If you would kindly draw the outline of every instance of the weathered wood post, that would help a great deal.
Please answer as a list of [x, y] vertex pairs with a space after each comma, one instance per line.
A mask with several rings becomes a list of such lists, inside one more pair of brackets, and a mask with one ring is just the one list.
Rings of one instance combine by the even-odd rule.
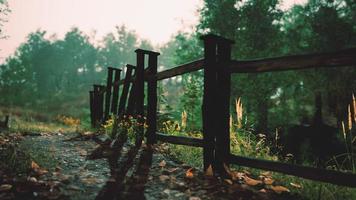
[[133, 75], [133, 78], [132, 82], [128, 99], [126, 114], [131, 115], [133, 115], [136, 111], [137, 97], [137, 68], [135, 65], [135, 71]]
[[114, 68], [114, 72], [115, 72], [114, 76], [113, 89], [113, 93], [111, 105], [111, 112], [115, 115], [117, 115], [117, 111], [119, 95], [119, 90], [120, 84], [119, 84], [121, 72], [121, 69]]
[[101, 85], [98, 85], [94, 84], [93, 87], [93, 106], [95, 122], [95, 127], [99, 126], [101, 123], [103, 115], [103, 95], [101, 91]]
[[95, 117], [94, 102], [94, 91], [89, 91], [89, 99], [90, 113], [91, 125], [94, 129], [95, 125]]
[[215, 137], [216, 127], [216, 122], [215, 124], [216, 116], [216, 108], [215, 101], [217, 91], [216, 63], [217, 59], [216, 50], [216, 41], [214, 36], [209, 34], [201, 37], [204, 43], [204, 87], [202, 111], [203, 127], [203, 139], [204, 143], [203, 152], [203, 159], [204, 171], [210, 166], [214, 166]]
[[148, 144], [152, 144], [155, 143], [156, 138], [157, 122], [157, 76], [156, 78], [157, 72], [157, 58], [160, 54], [156, 52], [149, 52], [148, 65], [149, 75], [149, 79], [147, 85], [147, 96], [148, 94], [147, 103], [147, 124], [148, 126], [146, 134]]
[[94, 97], [95, 101], [96, 119], [96, 126], [101, 126], [99, 125], [103, 122], [104, 112], [104, 95], [105, 89], [106, 87], [102, 85], [94, 85]]
[[93, 85], [93, 113], [94, 123], [94, 127], [97, 127], [98, 123], [99, 115], [98, 117], [99, 104], [98, 106], [99, 96], [99, 89], [97, 85]]
[[[130, 91], [130, 95], [129, 100], [127, 100], [127, 99], [130, 87], [130, 82], [134, 83], [133, 82], [131, 79], [132, 79], [132, 72], [135, 68], [135, 66], [127, 64], [126, 67], [126, 72], [125, 76], [123, 89], [122, 92], [120, 99], [119, 107], [118, 110], [118, 114], [120, 115], [124, 113], [125, 109], [126, 101], [128, 101], [128, 103], [129, 104], [133, 104], [129, 102], [134, 101], [132, 100], [130, 101], [130, 97], [133, 98], [133, 93], [132, 96]], [[125, 110], [128, 111], [128, 110], [129, 109]]]
[[215, 154], [216, 166], [217, 170], [222, 174], [219, 175], [226, 175], [226, 169], [224, 168], [224, 164], [229, 168], [230, 142], [230, 124], [229, 126], [230, 108], [231, 79], [231, 73], [230, 73], [228, 65], [231, 60], [231, 46], [234, 42], [231, 40], [226, 39], [221, 37], [217, 37], [217, 63], [218, 67], [217, 72], [217, 114], [216, 118], [217, 122], [216, 131], [216, 149]]
[[201, 38], [204, 42], [204, 90], [202, 114], [203, 114], [203, 132], [204, 148], [203, 152], [204, 156], [204, 167], [205, 171], [211, 164], [215, 172], [217, 172], [221, 175], [226, 175], [224, 164], [228, 167], [228, 163], [230, 151], [230, 129], [229, 125], [230, 101], [230, 95], [231, 77], [228, 65], [231, 59], [231, 47], [233, 41], [211, 34], [207, 34]]
[[135, 107], [137, 120], [139, 125], [138, 130], [137, 137], [135, 143], [136, 146], [141, 146], [144, 132], [144, 126], [143, 128], [144, 120], [144, 69], [145, 51], [141, 49], [137, 49], [136, 51], [135, 49], [137, 65], [136, 66], [136, 76], [135, 89], [136, 103]]
[[110, 67], [108, 67], [107, 81], [106, 88], [105, 103], [104, 120], [104, 121], [108, 120], [110, 111], [111, 94], [112, 90], [112, 86], [113, 72], [114, 68]]

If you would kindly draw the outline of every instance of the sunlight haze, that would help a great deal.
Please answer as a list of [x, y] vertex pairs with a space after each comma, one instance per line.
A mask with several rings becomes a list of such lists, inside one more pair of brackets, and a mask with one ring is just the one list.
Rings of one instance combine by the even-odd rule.
[[[154, 44], [162, 44], [169, 41], [170, 37], [179, 30], [188, 30], [198, 22], [199, 18], [197, 11], [203, 4], [203, 0], [131, 0], [129, 1], [121, 0], [22, 0], [8, 0], [9, 5], [11, 12], [8, 17], [8, 22], [4, 24], [4, 31], [8, 38], [4, 40], [0, 40], [0, 62], [13, 53], [20, 44], [25, 41], [27, 35], [39, 29], [47, 31], [47, 38], [54, 33], [60, 38], [73, 27], [77, 27], [82, 31], [90, 36], [95, 35], [95, 40], [99, 40], [106, 34], [115, 30], [115, 26], [125, 24], [128, 29], [135, 30], [138, 35], [142, 38], [150, 40]], [[296, 3], [302, 3], [306, 0], [285, 0], [282, 7], [287, 8]]]

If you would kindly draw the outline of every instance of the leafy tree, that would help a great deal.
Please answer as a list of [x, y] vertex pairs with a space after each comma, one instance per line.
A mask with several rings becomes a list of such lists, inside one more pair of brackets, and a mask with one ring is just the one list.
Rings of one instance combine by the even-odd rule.
[[[203, 79], [202, 72], [197, 72], [186, 74], [182, 76], [182, 80], [183, 92], [180, 98], [180, 111], [186, 111], [188, 115], [187, 120], [187, 124], [188, 128], [193, 129], [200, 129], [202, 120], [201, 110], [203, 91]], [[202, 57], [202, 43], [199, 38], [197, 34], [189, 34], [180, 32], [176, 35], [175, 39], [177, 47], [175, 53], [175, 64], [181, 64], [196, 60]]]
[[3, 39], [5, 36], [3, 32], [2, 26], [3, 28], [3, 23], [7, 21], [6, 18], [6, 17], [10, 11], [8, 4], [9, 3], [5, 0], [0, 0], [0, 39]]
[[[333, 51], [356, 45], [355, 44], [355, 23], [351, 20], [355, 19], [355, 11], [350, 11], [355, 7], [356, 3], [351, 1], [338, 0], [332, 1], [317, 1], [311, 0], [304, 6], [295, 6], [284, 16], [283, 23], [283, 30], [285, 33], [286, 50], [292, 53], [320, 52]], [[329, 116], [335, 115], [339, 124], [343, 119], [347, 108], [347, 104], [351, 97], [351, 93], [355, 91], [356, 85], [353, 77], [355, 76], [356, 70], [347, 68], [323, 69], [316, 69], [298, 73], [300, 81], [303, 81], [307, 91], [309, 91], [310, 95], [316, 97], [322, 95], [324, 104], [330, 107], [324, 106], [324, 113], [327, 112]]]
[[[239, 2], [229, 0], [225, 1], [206, 1], [201, 15], [200, 32], [205, 32], [209, 31], [231, 39], [234, 39], [236, 43], [233, 50], [233, 57], [240, 59], [247, 59], [274, 56], [279, 54], [282, 50], [280, 42], [281, 35], [280, 30], [280, 20], [282, 16], [282, 12], [279, 8], [279, 0], [258, 1], [254, 0], [250, 0]], [[249, 113], [255, 118], [257, 123], [256, 127], [258, 132], [266, 133], [268, 126], [268, 110], [271, 103], [270, 97], [276, 92], [277, 88], [281, 86], [281, 82], [285, 81], [284, 77], [269, 73], [263, 74], [240, 74], [233, 76], [232, 83], [232, 96], [238, 97], [241, 96], [245, 99], [245, 104]]]

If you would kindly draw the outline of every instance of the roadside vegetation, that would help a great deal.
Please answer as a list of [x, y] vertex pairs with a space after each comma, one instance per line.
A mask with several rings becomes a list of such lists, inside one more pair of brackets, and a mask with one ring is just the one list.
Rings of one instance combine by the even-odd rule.
[[[89, 107], [89, 90], [92, 90], [92, 84], [106, 84], [106, 67], [121, 67], [128, 63], [135, 64], [134, 49], [139, 48], [161, 52], [159, 59], [159, 71], [187, 62], [201, 58], [203, 53], [200, 36], [206, 33], [213, 33], [236, 41], [232, 51], [232, 58], [240, 60], [245, 60], [288, 55], [334, 51], [356, 46], [355, 12], [356, 2], [351, 0], [310, 0], [301, 5], [295, 5], [286, 11], [281, 6], [281, 1], [275, 0], [213, 1], [205, 0], [202, 8], [198, 10], [201, 21], [189, 32], [178, 32], [165, 45], [157, 46], [142, 38], [124, 25], [117, 26], [115, 31], [94, 42], [93, 38], [75, 27], [68, 31], [63, 38], [48, 35], [47, 30], [38, 30], [28, 35], [26, 41], [9, 57], [0, 66], [0, 121], [6, 114], [10, 116], [9, 130], [0, 130], [0, 170], [10, 171], [16, 174], [27, 174], [33, 160], [41, 166], [51, 167], [51, 154], [46, 152], [27, 152], [19, 147], [19, 142], [26, 135], [39, 135], [95, 132], [113, 141], [124, 134], [133, 143], [137, 128], [146, 124], [140, 124], [132, 117], [126, 116], [124, 121], [109, 120], [97, 130], [90, 128]], [[356, 173], [356, 99], [356, 70], [355, 65], [337, 68], [279, 72], [254, 74], [236, 74], [232, 76], [230, 129], [231, 150], [233, 154], [254, 158], [270, 160]], [[203, 71], [199, 71], [159, 82], [159, 118], [158, 127], [161, 132], [174, 135], [202, 138], [202, 121], [201, 112], [203, 88]], [[268, 178], [287, 187], [291, 192], [300, 194], [307, 199], [327, 200], [356, 199], [356, 189], [349, 188], [311, 181], [290, 176], [237, 166], [233, 166], [234, 170], [246, 174], [250, 173], [254, 178], [251, 184], [261, 184], [268, 173]], [[161, 144], [165, 152], [174, 158], [197, 168], [202, 168], [202, 150], [197, 148], [166, 144]], [[11, 9], [5, 0], [0, 1], [0, 29]], [[312, 131], [311, 127], [324, 127], [319, 131]], [[6, 39], [6, 34], [0, 31], [0, 39]], [[114, 123], [119, 123], [118, 130], [113, 130]]]

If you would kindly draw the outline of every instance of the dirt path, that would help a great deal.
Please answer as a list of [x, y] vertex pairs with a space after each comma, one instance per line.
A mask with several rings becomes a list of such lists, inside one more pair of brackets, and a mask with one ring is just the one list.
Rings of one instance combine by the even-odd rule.
[[[24, 184], [30, 184], [31, 187], [16, 186], [10, 190], [5, 192], [0, 191], [0, 199], [68, 199], [72, 200], [117, 199], [143, 199], [152, 200], [165, 199], [180, 200], [219, 199], [223, 200], [234, 199], [244, 200], [253, 199], [300, 199], [287, 193], [279, 194], [267, 189], [261, 184], [254, 187], [249, 186], [241, 180], [221, 180], [205, 176], [199, 170], [173, 160], [161, 153], [158, 145], [151, 148], [145, 146], [137, 150], [131, 145], [124, 144], [118, 160], [115, 160], [116, 166], [111, 168], [107, 159], [88, 160], [87, 157], [98, 145], [91, 140], [67, 141], [77, 135], [54, 133], [37, 136], [26, 136], [20, 143], [21, 148], [27, 150], [40, 167], [47, 172], [40, 175], [28, 176]], [[127, 174], [123, 177], [116, 175], [121, 173]], [[187, 177], [187, 170], [191, 174]], [[124, 166], [130, 161], [130, 165]]]
[[49, 134], [51, 135], [46, 135], [34, 137], [27, 137], [21, 142], [21, 146], [25, 149], [28, 149], [31, 154], [38, 162], [40, 166], [49, 169], [49, 174], [43, 177], [43, 181], [60, 181], [59, 187], [62, 195], [74, 200], [86, 200], [95, 199], [96, 195], [103, 186], [110, 175], [110, 170], [106, 160], [87, 160], [86, 158], [87, 154], [93, 150], [96, 146], [95, 142], [89, 140], [85, 141], [65, 141], [75, 136], [75, 134]]

